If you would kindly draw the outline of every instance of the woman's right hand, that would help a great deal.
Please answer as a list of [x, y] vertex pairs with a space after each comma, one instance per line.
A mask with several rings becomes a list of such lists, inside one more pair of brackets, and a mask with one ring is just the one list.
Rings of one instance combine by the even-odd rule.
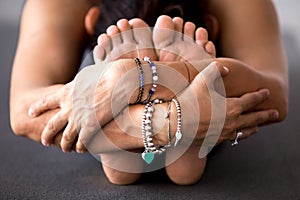
[[213, 62], [205, 69], [198, 74], [187, 89], [182, 92], [178, 97], [182, 111], [182, 133], [192, 140], [194, 144], [205, 147], [211, 147], [226, 140], [234, 140], [238, 130], [243, 132], [242, 138], [246, 138], [255, 133], [260, 125], [273, 122], [278, 118], [278, 111], [273, 109], [253, 111], [257, 106], [267, 100], [270, 93], [268, 89], [262, 89], [258, 91], [246, 93], [240, 97], [232, 98], [226, 98], [222, 77], [226, 76], [229, 72], [228, 69], [219, 63]]
[[[60, 145], [64, 152], [70, 152], [75, 142], [77, 152], [82, 152], [85, 150], [84, 145], [87, 139], [91, 137], [91, 135], [97, 132], [106, 124], [114, 118], [113, 115], [118, 113], [127, 106], [127, 94], [123, 92], [125, 90], [114, 80], [119, 80], [124, 74], [121, 61], [115, 61], [117, 62], [100, 64], [88, 67], [79, 72], [73, 81], [65, 85], [60, 89], [54, 93], [46, 96], [42, 98], [31, 106], [28, 113], [32, 117], [37, 117], [49, 110], [60, 108], [58, 113], [55, 114], [48, 122], [41, 136], [42, 143], [46, 146], [52, 145], [54, 139], [61, 131], [63, 133]], [[80, 133], [78, 141], [76, 143], [78, 133]], [[115, 95], [120, 98], [112, 98]], [[111, 104], [115, 105], [113, 109]], [[113, 101], [116, 99], [117, 103]], [[114, 88], [118, 85], [118, 88]]]

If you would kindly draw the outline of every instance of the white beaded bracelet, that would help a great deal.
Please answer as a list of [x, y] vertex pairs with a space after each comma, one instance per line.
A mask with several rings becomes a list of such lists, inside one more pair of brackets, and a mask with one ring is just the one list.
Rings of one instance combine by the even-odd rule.
[[160, 154], [166, 151], [165, 147], [156, 147], [153, 142], [152, 135], [153, 137], [152, 128], [152, 117], [154, 110], [154, 105], [160, 103], [162, 103], [162, 100], [155, 99], [153, 102], [149, 102], [146, 104], [143, 116], [142, 125], [142, 137], [145, 149], [146, 150], [142, 153], [142, 157], [147, 164], [149, 164], [153, 161], [155, 154]]
[[172, 100], [175, 104], [177, 112], [177, 130], [175, 136], [175, 140], [174, 147], [176, 147], [178, 143], [181, 139], [182, 138], [181, 127], [181, 108], [179, 103], [177, 99], [173, 98], [175, 99], [172, 99]]

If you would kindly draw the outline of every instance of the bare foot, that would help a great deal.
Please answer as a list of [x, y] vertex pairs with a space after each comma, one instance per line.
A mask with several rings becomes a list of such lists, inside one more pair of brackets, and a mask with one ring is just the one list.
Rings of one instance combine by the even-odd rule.
[[153, 31], [153, 40], [156, 51], [160, 61], [191, 61], [207, 59], [211, 59], [215, 57], [215, 48], [212, 42], [208, 41], [208, 36], [207, 31], [203, 28], [199, 28], [195, 31], [196, 27], [193, 23], [189, 22], [184, 23], [182, 19], [178, 17], [172, 19], [168, 16], [163, 15], [158, 18]]
[[133, 58], [137, 57], [142, 58], [145, 56], [147, 56], [154, 60], [158, 60], [156, 54], [153, 48], [152, 37], [152, 32], [149, 26], [142, 20], [137, 18], [129, 21], [125, 19], [122, 19], [117, 22], [117, 25], [113, 25], [108, 28], [106, 34], [101, 34], [98, 38], [98, 44], [93, 51], [95, 63], [106, 61], [113, 61], [118, 59], [127, 58]]
[[[197, 60], [212, 60], [215, 56], [215, 48], [212, 42], [208, 42], [208, 35], [206, 30], [202, 28], [198, 28], [197, 31], [194, 24], [190, 22], [184, 23], [182, 19], [177, 17], [172, 20], [169, 16], [160, 16], [158, 19], [153, 32], [153, 40], [160, 61], [187, 61], [189, 62]], [[177, 160], [173, 161], [174, 157], [178, 157], [177, 153], [183, 151], [177, 151], [178, 147], [174, 149], [168, 149], [166, 155], [166, 171], [170, 179], [175, 183], [181, 185], [188, 185], [196, 183], [201, 177], [206, 165], [206, 157], [199, 159], [198, 155], [200, 147], [191, 145]]]
[[[117, 25], [113, 25], [108, 28], [106, 34], [99, 35], [98, 44], [94, 51], [94, 57], [95, 63], [106, 61], [112, 61], [124, 58], [131, 58], [147, 56], [154, 60], [158, 60], [156, 54], [153, 48], [152, 37], [152, 32], [148, 25], [142, 19], [133, 19], [129, 21], [125, 19], [117, 21]], [[109, 181], [114, 184], [121, 185], [126, 185], [131, 184], [138, 180], [143, 169], [143, 161], [140, 156], [127, 154], [129, 153], [124, 151], [109, 153], [100, 155], [104, 172]], [[133, 170], [136, 173], [132, 173]]]

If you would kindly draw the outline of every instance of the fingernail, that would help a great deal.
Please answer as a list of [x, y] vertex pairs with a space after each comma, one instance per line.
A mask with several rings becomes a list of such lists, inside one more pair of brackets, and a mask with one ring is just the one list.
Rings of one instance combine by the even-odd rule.
[[82, 150], [76, 149], [76, 152], [79, 154], [83, 154], [85, 152]]
[[227, 67], [223, 66], [224, 71], [227, 73], [229, 72], [229, 69]]
[[43, 145], [47, 147], [51, 145], [44, 139], [41, 140], [41, 141]]
[[223, 69], [221, 73], [221, 76], [224, 76], [228, 74], [229, 70], [227, 67], [223, 66]]
[[267, 89], [263, 89], [263, 92], [264, 96], [268, 97], [270, 95], [270, 91]]
[[272, 118], [275, 120], [278, 119], [279, 115], [278, 111], [275, 111], [273, 114]]
[[29, 108], [28, 113], [28, 114], [30, 117], [34, 117], [35, 115], [34, 109], [33, 108]]
[[72, 153], [68, 150], [62, 149], [62, 152], [65, 153]]

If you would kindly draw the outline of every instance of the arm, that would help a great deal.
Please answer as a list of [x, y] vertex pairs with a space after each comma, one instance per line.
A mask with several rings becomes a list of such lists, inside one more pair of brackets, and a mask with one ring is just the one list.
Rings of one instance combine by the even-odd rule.
[[[220, 66], [218, 66], [219, 74], [214, 71], [206, 71], [197, 75], [195, 79], [188, 88], [178, 95], [181, 104], [183, 121], [182, 133], [184, 134], [185, 142], [190, 142], [194, 140], [194, 144], [200, 145], [206, 136], [208, 125], [210, 125], [210, 94], [206, 88], [206, 83], [203, 82], [202, 77], [208, 78], [213, 85], [215, 78], [218, 78], [221, 74], [225, 75]], [[100, 153], [118, 150], [114, 145], [122, 149], [130, 150], [143, 147], [143, 145], [140, 134], [141, 130], [141, 122], [144, 106], [142, 105], [132, 105], [128, 107], [103, 128], [101, 132], [96, 135], [85, 143], [90, 151], [94, 153]], [[257, 105], [265, 101], [269, 97], [265, 90], [261, 90], [257, 92], [248, 93], [239, 98], [227, 98], [226, 112], [226, 119], [219, 142], [229, 139], [233, 139], [235, 130], [243, 128], [245, 133], [245, 138], [257, 131], [257, 128], [260, 124], [269, 123], [277, 119], [277, 115], [274, 115], [277, 111], [273, 109], [255, 112], [251, 112], [251, 114], [243, 114], [243, 112], [247, 112]], [[159, 133], [153, 137], [155, 144], [163, 145], [167, 144], [167, 121], [165, 118], [167, 111], [167, 103], [156, 105], [153, 120], [154, 132]], [[171, 134], [173, 139], [176, 131], [177, 117], [175, 105], [172, 103], [170, 120], [171, 124]], [[190, 92], [202, 95], [197, 95], [197, 101], [195, 102]], [[200, 122], [197, 116], [199, 111], [202, 116]], [[213, 122], [219, 124], [217, 118]], [[243, 108], [236, 112], [236, 108]], [[208, 66], [211, 70], [212, 65]], [[196, 129], [197, 135], [194, 134]], [[194, 105], [199, 103], [199, 106]]]
[[[280, 115], [278, 120], [282, 120], [287, 116], [288, 98], [288, 82], [287, 63], [279, 29], [279, 25], [274, 6], [271, 0], [227, 0], [221, 1], [213, 0], [208, 3], [208, 13], [216, 17], [210, 21], [211, 32], [219, 32], [211, 39], [215, 39], [218, 46], [219, 54], [227, 58], [216, 58], [233, 72], [236, 71], [236, 77], [230, 82], [225, 79], [231, 79], [235, 73], [232, 73], [224, 79], [228, 87], [227, 94], [231, 95], [236, 95], [240, 87], [235, 87], [235, 85], [240, 85], [252, 91], [250, 87], [255, 84], [259, 87], [265, 87], [271, 89], [271, 96], [268, 102], [265, 103], [264, 106], [270, 105], [279, 110]], [[259, 76], [252, 76], [246, 73], [240, 74], [244, 71], [250, 71]]]
[[17, 134], [28, 137], [39, 142], [41, 133], [48, 121], [58, 110], [53, 110], [45, 113], [39, 117], [34, 119], [28, 117], [27, 112], [30, 105], [34, 102], [46, 95], [56, 91], [73, 78], [78, 69], [79, 64], [83, 48], [84, 39], [87, 35], [84, 22], [87, 13], [92, 4], [87, 0], [81, 0], [75, 3], [71, 0], [54, 0], [48, 1], [28, 0], [25, 5], [21, 21], [20, 34], [19, 41], [13, 67], [11, 83], [10, 113], [12, 130]]
[[[80, 83], [86, 83], [86, 86], [79, 84], [83, 87], [82, 89], [75, 87], [75, 90], [79, 90], [77, 95], [60, 93], [54, 96], [56, 100], [52, 102], [53, 95], [44, 98], [51, 108], [51, 103], [58, 104], [62, 102], [71, 102], [62, 107], [66, 113], [71, 113], [72, 109], [77, 118], [76, 125], [81, 127], [80, 138], [89, 149], [102, 148], [92, 151], [105, 152], [112, 150], [111, 146], [109, 141], [105, 140], [101, 131], [100, 134], [96, 134], [97, 139], [93, 134], [102, 129], [108, 138], [122, 148], [129, 149], [139, 148], [141, 143], [140, 137], [131, 137], [126, 133], [138, 133], [137, 129], [143, 110], [143, 106], [133, 106], [129, 111], [133, 113], [130, 117], [127, 112], [120, 118], [118, 113], [124, 109], [128, 103], [134, 103], [138, 95], [136, 92], [132, 96], [130, 91], [137, 90], [139, 82], [136, 78], [138, 77], [138, 71], [135, 62], [131, 59], [114, 61], [107, 69], [106, 74], [100, 79], [92, 76], [103, 67], [99, 66], [89, 67], [79, 73], [76, 80]], [[240, 115], [244, 112], [250, 111], [255, 106], [265, 101], [268, 95], [263, 92], [258, 92], [247, 97], [227, 99], [227, 113], [223, 113], [227, 116], [225, 131], [227, 136], [222, 138], [228, 139], [230, 134], [242, 126], [246, 126], [252, 128], [261, 124], [274, 121], [273, 115], [275, 110], [266, 110], [259, 112], [254, 112], [246, 117], [237, 120]], [[160, 98], [169, 101], [178, 93], [186, 88], [188, 84], [187, 77], [187, 71], [183, 63], [174, 62], [165, 64], [157, 63], [157, 68], [160, 79], [160, 83], [169, 89], [159, 86], [153, 98]], [[186, 112], [186, 127], [200, 125], [198, 141], [202, 140], [210, 122], [210, 111], [209, 106], [210, 100], [206, 85], [199, 79], [189, 87], [193, 86], [194, 94], [198, 94], [199, 101], [193, 103], [199, 103], [201, 115], [206, 117], [201, 119], [200, 123], [196, 118], [191, 120], [187, 117], [193, 116], [190, 112]], [[65, 116], [47, 128], [52, 127], [56, 130], [60, 130], [64, 128], [66, 124], [61, 124], [61, 120], [72, 124], [72, 116]], [[40, 100], [34, 106], [35, 112], [37, 116], [47, 109]], [[192, 94], [179, 94], [183, 98], [189, 100], [187, 104], [182, 103], [184, 108], [196, 110], [190, 104]], [[151, 80], [152, 76], [148, 65], [144, 66], [145, 76], [145, 83]], [[51, 144], [53, 137], [52, 130], [46, 129], [46, 133], [43, 138]], [[165, 132], [158, 135], [164, 138], [157, 138], [159, 144], [164, 144], [166, 139]], [[87, 77], [97, 80], [96, 82], [92, 81], [92, 85], [88, 84]], [[200, 75], [195, 70], [190, 73], [192, 77]], [[116, 121], [121, 122], [126, 129], [121, 129]], [[67, 134], [70, 135], [78, 135], [76, 130]], [[146, 85], [145, 91], [149, 91], [151, 85]], [[211, 76], [205, 75], [213, 80], [218, 75]], [[112, 108], [116, 109], [116, 107], [120, 107], [114, 114]], [[111, 91], [115, 91], [118, 96], [113, 96]], [[163, 124], [165, 120], [155, 120]], [[235, 112], [236, 108], [242, 108], [242, 109]], [[143, 99], [147, 99], [147, 94], [145, 94]], [[258, 88], [252, 87], [255, 92]], [[115, 120], [107, 124], [111, 119]], [[73, 101], [77, 104], [72, 106]], [[163, 114], [158, 117], [164, 118]], [[127, 130], [125, 134], [122, 130]], [[69, 91], [73, 92], [74, 90], [64, 90]], [[245, 93], [242, 89], [240, 92]], [[176, 120], [172, 120], [174, 124]], [[176, 85], [173, 80], [176, 80]], [[174, 89], [171, 92], [170, 88]], [[67, 97], [66, 99], [60, 97]], [[135, 120], [129, 121], [133, 118]]]

